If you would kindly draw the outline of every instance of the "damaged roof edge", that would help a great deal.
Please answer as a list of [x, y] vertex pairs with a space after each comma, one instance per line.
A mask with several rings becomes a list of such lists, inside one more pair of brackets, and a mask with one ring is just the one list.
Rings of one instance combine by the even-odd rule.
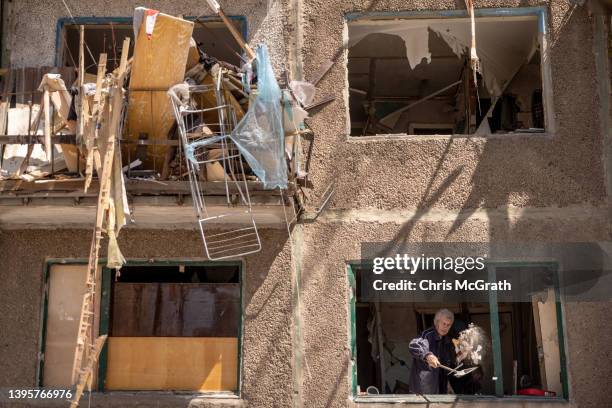
[[[404, 11], [352, 12], [345, 14], [346, 21], [349, 22], [361, 19], [367, 19], [418, 18], [463, 17], [468, 18], [469, 14], [467, 9], [459, 10], [453, 9], [451, 10], [424, 10]], [[545, 7], [523, 7], [507, 8], [475, 8], [475, 17], [508, 17], [538, 15], [538, 26], [541, 33], [546, 33], [547, 11]]]

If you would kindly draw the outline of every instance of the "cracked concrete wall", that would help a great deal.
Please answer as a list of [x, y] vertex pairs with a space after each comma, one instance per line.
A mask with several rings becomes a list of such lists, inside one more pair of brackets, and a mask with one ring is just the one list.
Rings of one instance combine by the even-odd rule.
[[[245, 257], [245, 278], [243, 284], [243, 311], [242, 399], [224, 402], [230, 406], [242, 406], [246, 400], [252, 406], [289, 406], [292, 398], [291, 296], [290, 261], [290, 250], [286, 231], [263, 230], [260, 237], [265, 244], [261, 253]], [[47, 258], [75, 258], [88, 259], [91, 230], [19, 230], [13, 231], [0, 231], [0, 339], [0, 388], [32, 388], [36, 386], [35, 380], [39, 347], [41, 296], [43, 285], [43, 267]], [[201, 258], [204, 253], [200, 235], [194, 231], [172, 231], [124, 229], [120, 235], [119, 244], [126, 258]], [[128, 401], [141, 407], [158, 406], [157, 398], [142, 396], [131, 400], [115, 400], [116, 406], [129, 406]], [[186, 407], [190, 402], [183, 397], [171, 398], [165, 396], [167, 407]], [[94, 395], [93, 406], [109, 406], [103, 403], [115, 401], [109, 396]]]

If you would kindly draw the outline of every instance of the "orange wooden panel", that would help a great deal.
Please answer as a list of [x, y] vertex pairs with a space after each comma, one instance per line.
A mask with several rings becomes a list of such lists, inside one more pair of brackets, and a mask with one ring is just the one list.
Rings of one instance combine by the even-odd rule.
[[106, 390], [180, 390], [203, 391], [236, 391], [238, 387], [238, 338], [232, 337], [109, 337], [106, 382]]
[[[190, 45], [193, 28], [192, 22], [161, 13], [157, 15], [151, 39], [147, 38], [145, 31], [145, 21], [141, 25], [135, 45], [129, 86], [130, 90], [128, 108], [128, 138], [138, 140], [140, 133], [148, 133], [148, 140], [166, 140], [169, 131], [175, 122], [169, 98], [166, 93], [170, 87], [183, 81]], [[166, 146], [148, 146], [145, 167], [151, 169], [155, 166], [157, 170], [161, 171], [165, 158]], [[129, 149], [131, 161], [135, 160], [136, 145], [124, 146], [123, 157], [126, 162]], [[156, 91], [142, 91], [143, 88], [152, 88]]]

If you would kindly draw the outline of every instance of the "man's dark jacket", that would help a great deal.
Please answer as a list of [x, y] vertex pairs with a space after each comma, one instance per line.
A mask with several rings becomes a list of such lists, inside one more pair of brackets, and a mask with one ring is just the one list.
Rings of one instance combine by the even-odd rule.
[[446, 394], [448, 382], [447, 375], [448, 371], [441, 368], [430, 368], [425, 359], [427, 355], [433, 353], [438, 359], [440, 363], [448, 367], [452, 367], [455, 359], [454, 347], [449, 336], [439, 336], [434, 327], [424, 331], [421, 336], [412, 340], [409, 345], [410, 352], [413, 357], [413, 362], [410, 375], [409, 384], [410, 392], [420, 394]]

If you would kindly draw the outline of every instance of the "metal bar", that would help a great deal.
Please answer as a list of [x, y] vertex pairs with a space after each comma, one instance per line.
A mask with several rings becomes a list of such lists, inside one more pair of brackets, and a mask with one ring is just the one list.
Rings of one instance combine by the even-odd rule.
[[379, 120], [380, 123], [384, 121], [392, 116], [398, 115], [403, 112], [410, 109], [415, 106], [435, 96], [461, 83], [463, 81], [459, 80], [452, 83], [447, 86], [424, 97], [419, 100], [412, 103], [395, 111], [390, 113], [384, 117]]
[[[45, 144], [44, 135], [0, 135], [0, 145], [13, 144], [29, 144], [27, 145]], [[76, 135], [58, 134], [60, 135], [53, 135], [51, 138], [51, 144], [67, 144], [76, 145]]]
[[177, 146], [180, 144], [180, 140], [166, 140], [140, 139], [136, 140], [126, 139], [120, 139], [119, 142], [123, 144], [141, 145], [152, 146], [158, 145], [171, 146]]

